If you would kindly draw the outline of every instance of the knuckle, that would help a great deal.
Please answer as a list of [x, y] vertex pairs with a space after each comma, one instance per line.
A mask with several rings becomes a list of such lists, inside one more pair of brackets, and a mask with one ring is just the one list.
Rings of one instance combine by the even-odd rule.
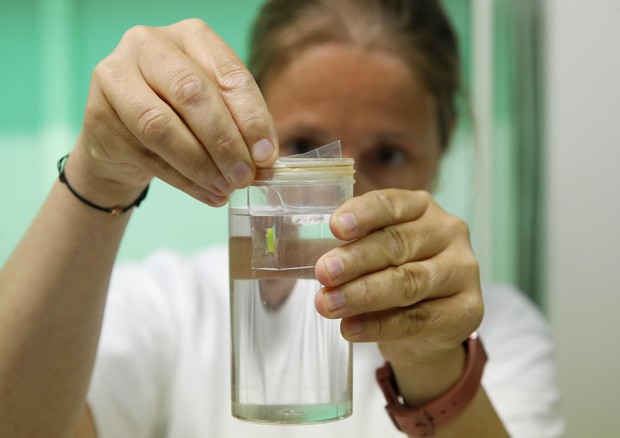
[[478, 293], [468, 293], [461, 301], [461, 308], [460, 312], [462, 317], [466, 322], [468, 332], [473, 332], [481, 324], [484, 313], [484, 304], [481, 295]]
[[217, 83], [222, 92], [227, 93], [245, 91], [253, 87], [255, 84], [254, 78], [246, 68], [238, 64], [232, 60], [231, 60], [220, 66], [219, 65], [217, 77]]
[[473, 270], [477, 272], [481, 269], [480, 268], [479, 262], [476, 256], [470, 251], [468, 251], [468, 255], [462, 257], [463, 262], [466, 268]]
[[374, 301], [372, 297], [373, 297], [373, 290], [377, 289], [371, 285], [369, 279], [361, 280], [357, 283], [354, 298], [356, 302], [358, 308], [366, 309], [372, 306]]
[[138, 25], [130, 28], [126, 31], [121, 39], [121, 44], [127, 43], [131, 45], [135, 44], [139, 46], [142, 45], [149, 40], [152, 36], [154, 32], [154, 28], [148, 26], [142, 25]]
[[476, 301], [472, 316], [470, 320], [472, 324], [471, 331], [477, 329], [481, 324], [484, 317], [484, 305], [481, 297], [478, 296], [478, 298]]
[[91, 79], [91, 83], [94, 85], [99, 85], [104, 86], [108, 81], [113, 80], [117, 77], [118, 73], [118, 67], [119, 63], [114, 53], [112, 53], [106, 57], [101, 60], [95, 67], [92, 74]]
[[181, 24], [185, 27], [192, 29], [200, 30], [207, 29], [208, 25], [202, 20], [198, 18], [192, 17], [194, 18], [188, 18], [181, 21]]
[[195, 106], [203, 101], [206, 93], [205, 85], [194, 73], [182, 68], [171, 80], [171, 88], [175, 102], [185, 106]]
[[434, 202], [433, 197], [428, 190], [417, 190], [415, 193], [416, 201], [419, 203], [424, 206], [424, 210], [427, 210], [435, 201]]
[[93, 70], [91, 77], [91, 83], [96, 84], [100, 83], [106, 76], [110, 71], [110, 56], [108, 56], [103, 59], [99, 61]]
[[367, 334], [371, 340], [372, 339], [377, 340], [383, 338], [388, 330], [389, 323], [386, 318], [376, 318], [368, 326]]
[[396, 269], [397, 274], [396, 277], [397, 284], [393, 286], [403, 289], [403, 294], [408, 303], [409, 304], [413, 304], [419, 301], [421, 296], [424, 281], [422, 278], [424, 271], [416, 267], [418, 265], [410, 264], [403, 265]]
[[254, 110], [243, 115], [240, 119], [238, 123], [239, 128], [242, 132], [247, 133], [258, 133], [269, 129], [267, 127], [273, 124], [273, 120], [267, 111]]
[[450, 215], [448, 221], [448, 227], [457, 235], [461, 235], [465, 236], [469, 239], [470, 231], [468, 224], [461, 218], [457, 216]]
[[236, 129], [233, 123], [229, 127], [220, 129], [214, 133], [209, 145], [209, 149], [212, 156], [217, 157], [223, 157], [230, 153], [233, 149], [235, 144], [235, 133]]
[[468, 309], [472, 309], [476, 316], [481, 319], [484, 312], [484, 304], [481, 293], [475, 292], [477, 293], [472, 293], [467, 296], [465, 305]]
[[337, 250], [347, 265], [353, 266], [359, 260], [368, 260], [373, 250], [369, 245], [366, 245], [362, 242], [353, 242], [353, 243], [344, 247], [339, 247]]
[[420, 190], [415, 192], [419, 202], [420, 202], [428, 207], [430, 204], [434, 202], [432, 196], [428, 191], [424, 190]]
[[480, 274], [480, 265], [478, 260], [473, 253], [470, 253], [469, 256], [463, 256], [462, 261], [467, 272], [471, 273], [472, 277], [478, 281]]
[[423, 328], [423, 327], [428, 321], [430, 317], [428, 309], [423, 306], [412, 306], [402, 313], [403, 321], [407, 331], [407, 334], [417, 332]]
[[458, 245], [451, 251], [452, 269], [446, 274], [450, 274], [463, 280], [479, 280], [480, 270], [480, 265], [478, 259], [469, 245]]
[[170, 125], [172, 121], [172, 117], [169, 112], [160, 107], [154, 106], [150, 106], [136, 113], [138, 114], [136, 125], [138, 130], [147, 141], [158, 142], [164, 141], [168, 137]]
[[217, 169], [213, 169], [212, 167], [205, 165], [204, 161], [200, 159], [193, 159], [188, 161], [190, 168], [189, 170], [195, 181], [200, 185], [211, 190], [218, 190], [215, 186], [215, 181], [219, 173], [218, 173]]
[[394, 221], [400, 216], [402, 212], [402, 208], [395, 195], [396, 193], [394, 190], [390, 189], [388, 190], [380, 190], [371, 192], [392, 221]]
[[396, 226], [389, 226], [380, 231], [384, 235], [385, 239], [381, 239], [387, 242], [387, 248], [388, 252], [387, 256], [393, 260], [402, 262], [410, 260], [409, 241], [403, 233], [400, 227]]

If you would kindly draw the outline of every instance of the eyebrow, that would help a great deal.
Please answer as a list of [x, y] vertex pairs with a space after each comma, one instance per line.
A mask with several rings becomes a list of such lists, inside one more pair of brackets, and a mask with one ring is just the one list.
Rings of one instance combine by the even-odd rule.
[[405, 141], [410, 140], [408, 141], [415, 140], [416, 136], [409, 132], [397, 132], [399, 133], [391, 132], [382, 132], [375, 136], [374, 139], [376, 141]]
[[[333, 141], [338, 140], [330, 131], [321, 129], [308, 123], [308, 122], [301, 122], [293, 123], [286, 128], [286, 135], [308, 136], [320, 143], [323, 144]], [[418, 136], [409, 132], [401, 132], [383, 131], [376, 135], [371, 139], [372, 143], [393, 142], [405, 142], [414, 144], [419, 147], [420, 143]]]
[[290, 126], [287, 130], [291, 134], [302, 135], [306, 135], [316, 137], [324, 138], [329, 137], [330, 132], [315, 127], [304, 123], [302, 124], [295, 124]]

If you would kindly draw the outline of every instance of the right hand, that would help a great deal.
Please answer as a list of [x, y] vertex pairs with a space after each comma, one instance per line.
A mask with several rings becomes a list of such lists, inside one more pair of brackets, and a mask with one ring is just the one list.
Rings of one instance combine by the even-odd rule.
[[278, 156], [278, 144], [273, 121], [254, 79], [231, 48], [202, 21], [190, 19], [166, 27], [156, 28], [141, 26], [130, 29], [123, 37], [116, 49], [94, 69], [82, 130], [75, 149], [70, 159], [72, 168], [82, 167], [92, 184], [98, 184], [98, 193], [127, 193], [127, 201], [143, 190], [152, 178], [156, 177], [209, 205], [223, 206], [232, 190], [252, 184], [257, 167], [270, 166]]

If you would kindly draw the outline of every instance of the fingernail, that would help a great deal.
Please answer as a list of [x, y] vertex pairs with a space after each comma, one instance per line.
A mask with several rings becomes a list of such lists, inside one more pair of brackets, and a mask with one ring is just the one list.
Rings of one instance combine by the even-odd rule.
[[256, 143], [252, 148], [252, 155], [255, 161], [259, 162], [268, 160], [274, 154], [275, 148], [271, 141], [267, 140], [268, 139], [263, 139]]
[[344, 213], [339, 215], [337, 219], [341, 229], [347, 233], [353, 232], [357, 227], [357, 222], [355, 216], [351, 213]]
[[330, 257], [325, 260], [325, 264], [329, 274], [332, 279], [338, 278], [344, 271], [344, 265], [342, 261], [339, 257]]
[[347, 328], [346, 332], [350, 335], [356, 335], [362, 333], [364, 330], [364, 326], [363, 322], [357, 321], [356, 320], [352, 321], [348, 320], [345, 324]]
[[233, 190], [233, 188], [224, 177], [225, 176], [220, 175], [216, 180], [214, 183], [215, 188], [223, 195], [227, 195], [231, 193]]
[[210, 192], [207, 196], [211, 201], [214, 205], [220, 205], [225, 204], [228, 200], [228, 196], [221, 196], [211, 193]]
[[250, 167], [244, 162], [238, 162], [229, 170], [228, 175], [231, 182], [236, 186], [241, 186], [248, 181], [251, 177], [252, 173]]
[[328, 291], [324, 293], [325, 301], [327, 306], [330, 311], [334, 311], [344, 307], [345, 303], [345, 298], [343, 293], [337, 290], [331, 290], [333, 291]]

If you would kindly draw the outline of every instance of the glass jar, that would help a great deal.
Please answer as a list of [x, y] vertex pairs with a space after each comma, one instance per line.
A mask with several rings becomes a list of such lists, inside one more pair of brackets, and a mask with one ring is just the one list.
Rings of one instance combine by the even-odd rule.
[[334, 237], [329, 228], [329, 218], [334, 210], [353, 195], [353, 160], [344, 158], [285, 158], [278, 161], [274, 167], [258, 170], [254, 185], [233, 193], [229, 205], [229, 250], [232, 351], [232, 416], [248, 421], [285, 424], [319, 423], [347, 418], [352, 412], [352, 347], [340, 334], [340, 320], [328, 320], [317, 313], [314, 304], [315, 295], [321, 287], [315, 277], [314, 266], [320, 255], [343, 243]]

